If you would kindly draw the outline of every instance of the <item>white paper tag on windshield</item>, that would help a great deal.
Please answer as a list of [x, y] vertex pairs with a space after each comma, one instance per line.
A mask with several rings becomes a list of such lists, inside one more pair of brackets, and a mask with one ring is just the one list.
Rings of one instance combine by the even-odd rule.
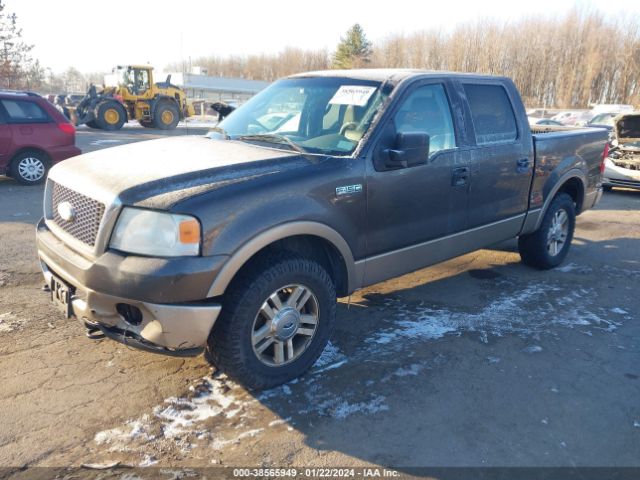
[[374, 86], [354, 86], [342, 85], [336, 92], [328, 104], [363, 106], [367, 104], [368, 100], [376, 89]]

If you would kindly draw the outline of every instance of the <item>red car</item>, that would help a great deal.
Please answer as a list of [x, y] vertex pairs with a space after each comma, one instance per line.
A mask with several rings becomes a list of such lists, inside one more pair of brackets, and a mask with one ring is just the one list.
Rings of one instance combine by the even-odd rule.
[[75, 146], [75, 127], [49, 102], [35, 93], [25, 92], [12, 92], [0, 91], [0, 175], [7, 175], [26, 185], [35, 185], [43, 182], [50, 167], [56, 163], [81, 153], [80, 149]]

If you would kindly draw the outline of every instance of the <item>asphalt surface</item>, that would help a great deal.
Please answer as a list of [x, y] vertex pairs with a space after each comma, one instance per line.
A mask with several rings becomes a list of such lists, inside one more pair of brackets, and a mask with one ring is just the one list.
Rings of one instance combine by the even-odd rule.
[[[520, 265], [514, 241], [483, 250], [359, 291], [349, 299], [340, 299], [337, 328], [330, 346], [311, 372], [291, 384], [254, 395], [209, 368], [203, 358], [177, 359], [136, 351], [108, 340], [90, 341], [79, 323], [61, 318], [42, 289], [34, 242], [34, 226], [41, 214], [42, 187], [25, 187], [0, 176], [0, 439], [0, 467], [79, 465], [83, 463], [173, 466], [392, 466], [401, 470], [419, 466], [640, 466], [640, 295], [640, 192], [616, 191], [606, 194], [597, 208], [578, 217], [575, 241], [564, 266], [544, 273]], [[165, 133], [131, 127], [115, 133], [79, 129], [77, 143], [85, 151], [161, 136]]]

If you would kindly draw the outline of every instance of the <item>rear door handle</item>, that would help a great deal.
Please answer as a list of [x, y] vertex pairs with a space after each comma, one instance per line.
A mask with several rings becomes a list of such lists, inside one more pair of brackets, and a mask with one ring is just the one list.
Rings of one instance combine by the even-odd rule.
[[524, 158], [517, 160], [517, 167], [516, 169], [518, 173], [524, 173], [528, 171], [530, 164], [530, 162], [528, 158]]
[[467, 185], [469, 177], [469, 167], [457, 167], [452, 170], [452, 175], [451, 186], [463, 186]]

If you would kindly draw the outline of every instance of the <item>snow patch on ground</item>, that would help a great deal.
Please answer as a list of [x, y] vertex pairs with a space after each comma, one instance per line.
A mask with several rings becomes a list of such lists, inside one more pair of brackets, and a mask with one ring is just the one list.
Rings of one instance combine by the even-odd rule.
[[[125, 426], [98, 432], [93, 439], [99, 445], [109, 446], [108, 451], [130, 452], [139, 450], [148, 453], [147, 445], [152, 442], [160, 444], [169, 441], [180, 447], [184, 451], [190, 451], [194, 442], [209, 441], [212, 428], [205, 423], [217, 417], [225, 421], [234, 417], [253, 401], [240, 399], [237, 392], [243, 389], [223, 376], [219, 378], [205, 377], [189, 388], [190, 394], [182, 397], [170, 397], [154, 408], [152, 415], [145, 415], [138, 419], [127, 422]], [[243, 432], [238, 436], [228, 441], [233, 442], [240, 438], [245, 438]], [[228, 440], [214, 439], [214, 441], [226, 442]]]
[[0, 333], [6, 333], [11, 332], [22, 327], [27, 323], [26, 319], [21, 318], [17, 316], [11, 312], [8, 312], [0, 314]]
[[154, 413], [163, 423], [163, 433], [166, 438], [175, 438], [190, 433], [197, 432], [196, 425], [210, 418], [222, 415], [226, 418], [233, 417], [238, 413], [238, 409], [227, 411], [237, 400], [230, 392], [229, 387], [206, 376], [197, 386], [189, 388], [196, 394], [191, 398], [179, 397], [172, 397], [165, 400], [164, 405], [158, 406], [154, 409]]
[[566, 273], [574, 272], [577, 273], [587, 273], [593, 270], [589, 267], [581, 265], [578, 265], [574, 263], [570, 263], [556, 268], [555, 267], [555, 271]]
[[386, 398], [381, 395], [375, 395], [365, 401], [351, 402], [341, 397], [337, 397], [332, 395], [318, 403], [314, 400], [311, 400], [312, 405], [307, 409], [300, 412], [302, 414], [314, 413], [321, 416], [326, 416], [338, 419], [344, 419], [355, 414], [359, 414], [370, 415], [389, 410], [388, 406], [385, 402]]
[[264, 428], [259, 428], [255, 429], [246, 431], [235, 437], [227, 440], [216, 439], [212, 442], [211, 447], [216, 450], [221, 450], [225, 447], [232, 444], [237, 444], [242, 440], [246, 438], [252, 438], [264, 431]]
[[613, 313], [624, 315], [629, 313], [628, 312], [618, 307], [615, 307], [609, 310]]
[[525, 352], [530, 353], [537, 353], [542, 351], [543, 349], [541, 346], [537, 345], [528, 345], [524, 350]]
[[326, 367], [330, 367], [332, 365], [337, 364], [346, 360], [346, 356], [341, 352], [337, 346], [329, 342], [318, 359], [314, 364], [311, 371], [323, 371]]
[[424, 369], [424, 366], [419, 364], [413, 364], [408, 367], [402, 367], [397, 369], [392, 375], [399, 377], [414, 376], [418, 375], [419, 372]]
[[[406, 342], [438, 339], [450, 334], [461, 334], [467, 332], [477, 332], [481, 342], [488, 343], [489, 336], [503, 336], [507, 334], [515, 334], [525, 338], [553, 332], [553, 328], [557, 326], [572, 328], [588, 327], [608, 331], [614, 331], [621, 323], [606, 318], [607, 312], [595, 306], [591, 300], [595, 296], [592, 289], [582, 289], [565, 293], [561, 289], [545, 283], [528, 285], [521, 289], [500, 295], [479, 311], [469, 312], [434, 308], [422, 305], [409, 305], [394, 299], [389, 299], [385, 306], [395, 319], [390, 326], [379, 330], [365, 341], [368, 351], [396, 350], [402, 349]], [[510, 284], [506, 282], [498, 286]]]
[[150, 417], [146, 415], [141, 418], [142, 419], [129, 421], [124, 427], [120, 427], [98, 432], [94, 437], [94, 441], [99, 445], [108, 445], [110, 451], [128, 451], [127, 445], [134, 440], [150, 441], [155, 437], [148, 433], [145, 427]]
[[99, 139], [101, 140], [96, 140], [90, 143], [90, 145], [95, 146], [107, 145], [110, 144], [121, 143], [125, 140], [117, 139]]

